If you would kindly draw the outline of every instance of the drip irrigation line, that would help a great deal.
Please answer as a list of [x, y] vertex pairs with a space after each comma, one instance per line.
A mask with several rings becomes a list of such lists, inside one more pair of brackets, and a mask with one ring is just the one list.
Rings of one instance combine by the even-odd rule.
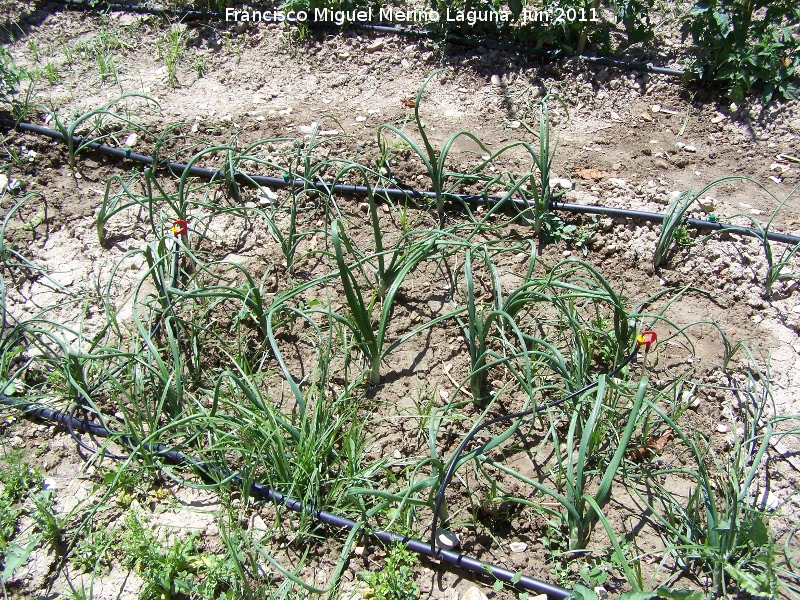
[[[285, 188], [315, 189], [323, 193], [333, 193], [361, 197], [373, 194], [394, 200], [421, 199], [436, 199], [436, 192], [403, 188], [373, 187], [345, 184], [334, 184], [322, 181], [311, 182], [286, 176], [274, 177], [234, 172], [233, 177], [237, 183]], [[209, 180], [225, 178], [228, 173], [223, 169], [209, 169], [166, 160], [155, 161], [153, 157], [132, 152], [131, 150], [112, 147], [97, 142], [85, 141], [81, 136], [73, 136], [73, 142], [78, 149], [90, 148], [101, 153], [159, 168], [167, 169], [175, 175], [180, 175], [188, 170], [189, 175]], [[728, 224], [723, 222], [684, 217], [683, 222], [699, 230], [713, 230], [793, 245], [800, 244], [800, 237], [756, 228]], [[584, 205], [550, 200], [548, 209], [552, 210], [605, 216], [630, 218], [642, 221], [664, 222], [666, 215], [658, 213], [592, 205]], [[518, 210], [527, 210], [533, 207], [525, 198], [503, 198], [495, 196], [467, 194], [445, 194], [448, 199], [471, 204], [485, 204], [490, 206], [504, 203], [513, 204]], [[6, 119], [0, 119], [1, 125], [67, 142], [67, 137], [59, 131], [34, 124]]]
[[[679, 77], [683, 77], [686, 72], [682, 69], [669, 68], [646, 63], [605, 56], [573, 55], [567, 54], [560, 50], [550, 50], [484, 38], [480, 38], [450, 34], [446, 34], [446, 41], [461, 45], [483, 49], [488, 48], [510, 51], [537, 57], [549, 61], [572, 58], [594, 65]], [[84, 0], [53, 0], [64, 4], [68, 9], [79, 10], [96, 9], [178, 17], [184, 22], [218, 19], [225, 19], [225, 14], [221, 12], [150, 7], [109, 2], [95, 3]], [[426, 30], [360, 22], [347, 22], [348, 28], [382, 34], [407, 36], [421, 38], [431, 37], [435, 32]], [[263, 11], [261, 22], [277, 24], [286, 22], [294, 24], [299, 23], [313, 27], [342, 28], [334, 22], [309, 19], [301, 21], [291, 18], [282, 18], [269, 11]]]
[[[560, 405], [569, 400], [579, 396], [599, 385], [599, 379], [557, 400], [542, 404], [534, 408], [497, 417], [475, 426], [465, 437], [449, 462], [448, 467], [438, 489], [433, 511], [433, 517], [429, 547], [430, 553], [439, 550], [436, 546], [437, 526], [446, 488], [453, 476], [458, 466], [458, 460], [471, 440], [482, 430], [492, 425], [508, 420], [521, 419]], [[649, 348], [651, 342], [638, 339], [633, 349], [623, 360], [620, 364], [606, 374], [606, 377], [614, 377], [636, 357], [640, 346], [644, 344]], [[475, 450], [477, 457], [481, 454], [486, 444]]]
[[[767, 240], [793, 245], [800, 244], [800, 237], [792, 235], [762, 230], [756, 228], [733, 225], [717, 221], [713, 221], [694, 218], [684, 218], [682, 222], [697, 229], [724, 231], [740, 235], [762, 239], [766, 236]], [[638, 220], [662, 222], [666, 218], [665, 214], [642, 211], [636, 211], [592, 205], [584, 205], [551, 201], [550, 208], [554, 210], [561, 210], [574, 213], [593, 214], [612, 217], [621, 217], [634, 218]]]
[[[432, 551], [426, 542], [380, 529], [369, 529], [354, 521], [331, 512], [311, 507], [294, 498], [284, 495], [261, 483], [255, 482], [250, 485], [250, 494], [285, 507], [293, 511], [307, 514], [323, 523], [339, 528], [351, 530], [360, 527], [369, 535], [385, 543], [401, 543], [417, 554], [444, 561], [471, 572], [490, 575], [499, 580], [554, 599], [568, 598], [571, 594], [568, 590], [535, 578], [519, 574], [501, 567], [489, 564], [457, 552], [436, 548]], [[0, 392], [0, 403], [20, 410], [29, 417], [65, 425], [71, 432], [82, 431], [94, 436], [106, 438], [116, 436], [125, 443], [137, 445], [131, 435], [117, 434], [98, 424], [36, 404], [26, 403]], [[214, 467], [205, 462], [158, 443], [142, 443], [141, 448], [156, 454], [169, 463], [195, 467], [204, 479], [214, 481], [212, 474], [229, 480], [238, 487], [244, 485], [242, 478]]]

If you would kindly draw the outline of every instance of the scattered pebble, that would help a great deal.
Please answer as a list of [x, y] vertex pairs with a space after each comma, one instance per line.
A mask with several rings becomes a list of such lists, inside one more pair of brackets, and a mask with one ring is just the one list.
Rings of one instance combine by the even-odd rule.
[[647, 122], [652, 122], [653, 120], [652, 116], [650, 116], [650, 114], [646, 112], [645, 112], [641, 114], [641, 118]]
[[699, 198], [698, 203], [702, 211], [706, 213], [712, 213], [716, 210], [717, 206], [716, 200], [710, 196], [705, 197], [700, 199]]
[[401, 450], [395, 450], [393, 453], [393, 458], [397, 460], [403, 459], [402, 458], [402, 453], [399, 451]]
[[138, 135], [137, 137], [136, 133], [132, 133], [126, 138], [125, 145], [126, 147], [133, 148], [136, 144], [138, 140]]
[[521, 126], [521, 122], [517, 120], [516, 120], [509, 122], [509, 128], [512, 129], [516, 129], [520, 127]]
[[654, 113], [659, 113], [661, 110], [661, 106], [657, 104], [655, 104], [651, 106], [651, 111]]
[[783, 501], [777, 494], [768, 489], [765, 500], [765, 505], [767, 509], [774, 510], [778, 510], [781, 506]]
[[605, 598], [609, 595], [608, 594], [607, 590], [603, 587], [602, 586], [598, 586], [594, 588], [594, 591], [598, 598]]
[[677, 148], [680, 149], [684, 149], [686, 146], [687, 145], [683, 142], [680, 141], [675, 144], [676, 149]]
[[361, 212], [366, 214], [369, 213], [370, 207], [369, 203], [365, 202], [363, 202], [359, 204], [359, 209]]
[[691, 145], [687, 145], [683, 148], [686, 152], [695, 153], [696, 151], [696, 147]]
[[385, 42], [383, 39], [379, 39], [366, 46], [366, 52], [373, 53], [384, 48]]
[[0, 174], [0, 192], [5, 190], [8, 187], [9, 181], [7, 176], [3, 174]]
[[438, 547], [450, 550], [457, 548], [460, 544], [460, 541], [457, 535], [445, 529], [438, 528], [436, 534], [436, 543]]
[[263, 204], [272, 204], [276, 203], [278, 199], [278, 195], [271, 189], [267, 187], [261, 187], [261, 195], [260, 202]]
[[711, 119], [711, 123], [714, 124], [719, 124], [723, 122], [725, 120], [725, 116], [721, 114], [718, 114], [718, 115]]
[[500, 76], [495, 74], [491, 76], [491, 84], [496, 86], [500, 86], [501, 84], [501, 80]]
[[727, 433], [729, 429], [728, 426], [725, 425], [721, 423], [717, 425], [716, 430], [719, 433]]
[[313, 133], [314, 127], [302, 125], [297, 127], [298, 132], [301, 134], [305, 135], [309, 135]]
[[475, 586], [471, 586], [461, 597], [461, 600], [488, 600], [487, 596]]
[[356, 122], [363, 122], [367, 120], [365, 116], [357, 116], [355, 119]]
[[521, 553], [525, 552], [527, 548], [527, 544], [523, 542], [514, 542], [509, 545], [509, 549], [510, 549], [512, 553]]
[[550, 183], [551, 187], [556, 188], [560, 188], [566, 190], [570, 190], [574, 187], [572, 183], [569, 179], [563, 178], [554, 178], [550, 179]]

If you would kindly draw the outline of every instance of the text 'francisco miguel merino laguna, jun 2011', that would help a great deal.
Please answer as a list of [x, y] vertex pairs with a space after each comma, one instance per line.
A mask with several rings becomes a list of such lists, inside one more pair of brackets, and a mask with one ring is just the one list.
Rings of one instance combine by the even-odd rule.
[[391, 7], [377, 9], [370, 8], [347, 10], [320, 9], [291, 11], [271, 10], [248, 10], [229, 8], [225, 9], [225, 20], [237, 22], [326, 22], [342, 25], [347, 22], [382, 23], [430, 23], [443, 22], [464, 23], [471, 26], [481, 22], [509, 22], [515, 20], [522, 25], [530, 23], [551, 23], [555, 25], [571, 22], [595, 22], [600, 21], [595, 8], [567, 9], [557, 8], [546, 10], [524, 9], [516, 19], [510, 10], [448, 10], [440, 11], [432, 9], [416, 10], [401, 10]]

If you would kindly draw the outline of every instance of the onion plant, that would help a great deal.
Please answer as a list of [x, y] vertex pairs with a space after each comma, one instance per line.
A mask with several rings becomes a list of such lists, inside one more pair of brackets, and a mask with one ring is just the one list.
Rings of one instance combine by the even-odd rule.
[[[685, 190], [667, 208], [660, 235], [655, 248], [653, 263], [655, 270], [662, 265], [672, 245], [677, 230], [683, 224], [686, 213], [699, 198], [718, 185], [733, 181], [743, 181], [754, 185], [776, 203], [766, 224], [762, 225], [750, 215], [744, 214], [732, 215], [730, 219], [737, 217], [748, 220], [754, 232], [746, 232], [761, 242], [767, 266], [767, 270], [764, 281], [764, 297], [771, 297], [773, 285], [780, 279], [798, 279], [787, 268], [800, 248], [800, 244], [787, 247], [776, 261], [773, 253], [772, 242], [768, 236], [773, 223], [779, 213], [800, 188], [796, 186], [785, 198], [781, 199], [771, 192], [761, 183], [747, 176], [727, 176], [711, 182], [696, 194]], [[730, 225], [715, 233], [723, 231], [742, 232], [742, 227]]]
[[[715, 595], [724, 596], [730, 587], [743, 590], [754, 597], [775, 597], [777, 583], [773, 562], [776, 552], [765, 522], [769, 517], [762, 504], [758, 474], [773, 437], [772, 418], [760, 418], [770, 391], [752, 380], [744, 391], [748, 399], [739, 414], [744, 424], [745, 437], [734, 436], [733, 447], [724, 460], [715, 456], [709, 440], [697, 432], [689, 433], [654, 403], [648, 401], [648, 405], [671, 429], [689, 452], [693, 463], [684, 468], [662, 469], [647, 476], [650, 493], [646, 495], [634, 488], [634, 492], [649, 510], [650, 519], [662, 533], [667, 544], [666, 551], [672, 554], [681, 568], [690, 569], [697, 567], [711, 575]], [[693, 481], [694, 488], [685, 502], [659, 481], [658, 476], [677, 477]]]
[[[333, 246], [339, 275], [350, 312], [349, 319], [331, 311], [331, 316], [351, 329], [356, 336], [360, 347], [368, 360], [370, 381], [374, 385], [380, 382], [380, 363], [389, 352], [420, 331], [452, 316], [443, 315], [403, 335], [397, 340], [385, 347], [386, 335], [393, 306], [393, 300], [405, 278], [427, 254], [428, 247], [421, 253], [405, 255], [408, 259], [398, 267], [382, 300], [376, 290], [367, 297], [353, 271], [357, 265], [349, 265], [345, 259], [345, 250], [352, 247], [342, 222], [337, 219], [331, 225], [331, 242]], [[373, 314], [379, 301], [380, 306], [377, 322], [373, 321]], [[425, 241], [426, 246], [432, 242]]]
[[[141, 98], [160, 107], [156, 101], [145, 95], [137, 93], [126, 93], [110, 101], [104, 105], [76, 117], [69, 123], [64, 123], [55, 110], [49, 110], [43, 107], [51, 116], [55, 127], [64, 137], [68, 147], [68, 155], [70, 167], [74, 170], [76, 166], [76, 155], [91, 142], [98, 142], [120, 132], [108, 133], [103, 133], [107, 128], [107, 119], [119, 122], [133, 131], [149, 134], [148, 130], [135, 121], [112, 110], [115, 106], [130, 98]], [[84, 133], [80, 144], [76, 148], [75, 139], [78, 128], [91, 119], [93, 121], [88, 133]]]
[[[448, 171], [446, 167], [446, 161], [454, 143], [462, 137], [473, 141], [483, 154], [492, 154], [477, 136], [466, 130], [459, 131], [451, 135], [445, 142], [441, 150], [437, 151], [431, 143], [427, 134], [419, 112], [422, 99], [425, 89], [431, 80], [444, 70], [440, 68], [428, 77], [417, 92], [414, 110], [414, 120], [422, 140], [422, 148], [407, 134], [393, 125], [385, 124], [379, 126], [377, 132], [380, 151], [386, 157], [389, 152], [387, 146], [387, 133], [391, 133], [397, 136], [421, 159], [431, 181], [432, 189], [435, 195], [436, 210], [439, 214], [440, 224], [443, 224], [445, 201], [455, 187], [465, 182], [483, 180], [484, 176], [475, 174], [491, 161], [482, 159], [481, 164], [469, 173], [459, 173]], [[451, 179], [454, 183], [448, 183]]]

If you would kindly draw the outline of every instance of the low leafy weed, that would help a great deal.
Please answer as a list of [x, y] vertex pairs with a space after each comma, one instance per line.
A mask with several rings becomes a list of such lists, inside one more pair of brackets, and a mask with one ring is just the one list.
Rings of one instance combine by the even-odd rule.
[[365, 581], [368, 587], [362, 591], [362, 599], [367, 600], [416, 600], [419, 596], [419, 590], [415, 582], [412, 567], [416, 562], [416, 556], [408, 550], [406, 546], [398, 544], [389, 548], [384, 568], [379, 571], [362, 573], [359, 576]]
[[747, 94], [757, 93], [766, 104], [774, 98], [794, 99], [798, 92], [796, 70], [800, 63], [800, 40], [794, 32], [800, 24], [800, 8], [795, 0], [703, 0], [695, 3], [683, 19], [682, 31], [684, 38], [691, 37], [696, 50], [695, 58], [690, 61], [687, 73], [699, 76], [706, 81], [714, 81], [721, 85], [729, 97], [739, 103]]

